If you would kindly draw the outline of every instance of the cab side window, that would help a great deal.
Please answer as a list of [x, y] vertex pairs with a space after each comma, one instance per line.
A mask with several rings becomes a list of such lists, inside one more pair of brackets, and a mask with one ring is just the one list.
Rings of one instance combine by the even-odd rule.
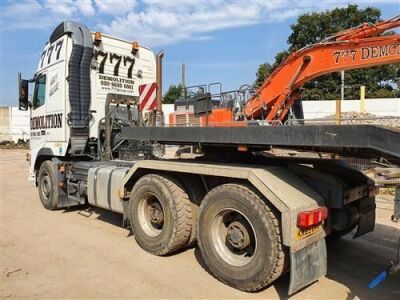
[[46, 75], [39, 77], [36, 81], [34, 90], [33, 101], [32, 100], [33, 109], [35, 109], [41, 106], [45, 103], [46, 87]]

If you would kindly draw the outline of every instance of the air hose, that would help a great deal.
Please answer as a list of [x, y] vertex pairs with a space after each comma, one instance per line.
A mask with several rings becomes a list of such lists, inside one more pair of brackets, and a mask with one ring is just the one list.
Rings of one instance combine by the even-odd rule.
[[390, 266], [387, 268], [382, 272], [374, 279], [369, 283], [368, 287], [371, 289], [376, 287], [377, 286], [385, 279], [390, 275], [392, 275], [400, 271], [400, 237], [398, 241], [397, 252], [397, 261], [395, 262], [392, 261]]

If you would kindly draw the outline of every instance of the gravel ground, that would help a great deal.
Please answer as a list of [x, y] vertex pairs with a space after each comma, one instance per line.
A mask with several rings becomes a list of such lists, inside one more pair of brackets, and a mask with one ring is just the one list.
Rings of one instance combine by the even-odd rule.
[[[1, 299], [30, 298], [154, 298], [250, 299], [254, 298], [267, 299], [287, 298], [289, 275], [284, 276], [262, 292], [254, 293], [243, 293], [227, 286], [214, 279], [203, 267], [199, 253], [196, 248], [187, 249], [181, 253], [167, 257], [158, 257], [150, 255], [139, 248], [127, 230], [121, 227], [121, 216], [104, 210], [77, 208], [68, 210], [48, 211], [42, 208], [35, 188], [27, 181], [28, 169], [24, 160], [25, 150], [0, 150], [1, 226], [0, 232], [1, 266], [0, 295]], [[368, 290], [367, 286], [370, 280], [380, 273], [396, 255], [397, 240], [400, 236], [400, 225], [390, 221], [392, 206], [389, 198], [378, 202], [377, 219], [376, 228], [374, 232], [355, 240], [348, 236], [328, 245], [328, 272], [327, 276], [293, 296], [292, 299], [400, 299], [400, 274], [390, 277], [374, 290]]]

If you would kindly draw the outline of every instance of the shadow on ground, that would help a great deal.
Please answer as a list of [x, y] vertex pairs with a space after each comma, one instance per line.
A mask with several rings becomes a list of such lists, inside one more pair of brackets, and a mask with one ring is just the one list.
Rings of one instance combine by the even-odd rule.
[[369, 289], [368, 284], [381, 272], [389, 265], [391, 260], [395, 260], [397, 255], [397, 249], [400, 236], [400, 229], [380, 224], [376, 224], [374, 232], [368, 234], [360, 238], [353, 240], [350, 234], [328, 245], [328, 271], [327, 278], [342, 284], [350, 290], [347, 299], [381, 299], [400, 299], [400, 273], [391, 276], [374, 289]]
[[[391, 276], [374, 289], [368, 289], [368, 284], [371, 281], [390, 264], [390, 261], [396, 259], [398, 243], [400, 236], [400, 226], [397, 228], [380, 224], [376, 224], [374, 232], [368, 234], [358, 239], [352, 239], [352, 233], [338, 240], [328, 243], [328, 273], [326, 277], [347, 287], [349, 290], [347, 297], [348, 300], [358, 299], [400, 299], [400, 273]], [[64, 213], [74, 212], [85, 217], [91, 217], [94, 213], [97, 219], [110, 224], [121, 227], [122, 225], [122, 214], [111, 212], [100, 208], [87, 206], [83, 206], [65, 210]], [[287, 273], [272, 284], [264, 289], [274, 288], [281, 299], [288, 299], [287, 291], [289, 284], [289, 274]], [[202, 258], [199, 248], [196, 247], [194, 253], [196, 259], [203, 269], [212, 276]], [[301, 297], [301, 292], [294, 294], [295, 298]]]
[[87, 205], [83, 205], [81, 206], [70, 207], [70, 208], [64, 210], [63, 213], [70, 213], [72, 212], [87, 218], [91, 217], [94, 215], [98, 220], [117, 226], [122, 227], [122, 220], [123, 222], [122, 214], [114, 212], [93, 206]]

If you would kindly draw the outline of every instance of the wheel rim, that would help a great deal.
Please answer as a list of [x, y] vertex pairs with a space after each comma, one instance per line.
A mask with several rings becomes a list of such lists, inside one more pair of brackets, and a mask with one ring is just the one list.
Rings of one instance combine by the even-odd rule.
[[41, 179], [41, 192], [44, 199], [49, 199], [51, 194], [52, 188], [52, 184], [51, 179], [48, 173], [44, 173]]
[[152, 237], [156, 237], [160, 235], [163, 229], [164, 225], [164, 212], [163, 207], [161, 202], [155, 194], [151, 193], [147, 193], [139, 200], [138, 211], [138, 220], [143, 230], [148, 236]]
[[239, 267], [247, 265], [252, 260], [257, 249], [257, 242], [254, 227], [246, 216], [237, 210], [232, 208], [227, 208], [218, 212], [218, 213], [214, 218], [211, 224], [211, 235], [212, 243], [221, 259], [228, 264], [234, 266]]

